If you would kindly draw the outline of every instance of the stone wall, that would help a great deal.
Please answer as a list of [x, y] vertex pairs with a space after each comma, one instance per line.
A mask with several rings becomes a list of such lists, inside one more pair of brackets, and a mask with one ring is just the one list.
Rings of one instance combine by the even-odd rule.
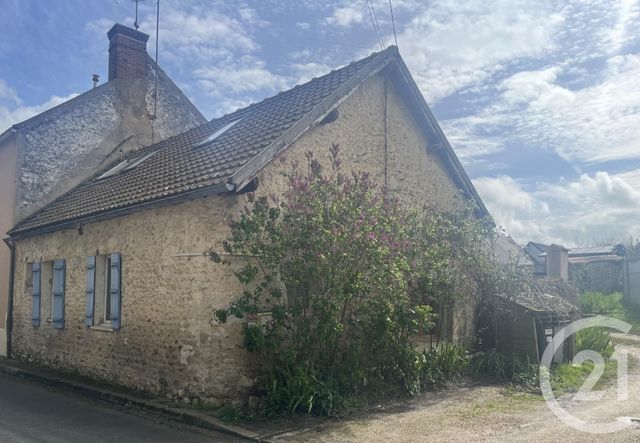
[[[213, 404], [246, 395], [253, 381], [251, 357], [242, 346], [241, 324], [236, 319], [222, 325], [214, 320], [213, 311], [226, 306], [242, 290], [232, 272], [242, 263], [226, 266], [214, 263], [200, 254], [211, 247], [221, 251], [221, 243], [229, 233], [228, 218], [237, 216], [246, 202], [246, 195], [210, 197], [166, 207], [145, 210], [121, 217], [86, 225], [81, 235], [77, 230], [65, 230], [17, 241], [17, 264], [14, 309], [13, 343], [15, 355], [20, 358], [154, 393], [203, 398]], [[361, 86], [340, 106], [337, 121], [312, 128], [283, 154], [289, 160], [303, 160], [305, 151], [313, 150], [318, 158], [326, 161], [331, 143], [341, 143], [344, 168], [369, 170], [380, 182], [384, 181], [385, 157], [384, 76], [378, 75]], [[387, 102], [387, 165], [389, 186], [409, 204], [417, 205], [430, 201], [450, 209], [459, 202], [458, 192], [436, 156], [426, 153], [427, 142], [414, 119], [389, 84]], [[119, 252], [122, 257], [122, 328], [117, 332], [89, 329], [84, 325], [85, 305], [86, 257], [97, 252], [101, 254]], [[65, 330], [55, 330], [46, 324], [38, 328], [30, 326], [31, 297], [28, 285], [28, 261], [67, 258]], [[281, 193], [285, 185], [281, 172], [288, 162], [274, 161], [261, 172], [258, 194]]]
[[156, 119], [152, 122], [153, 110], [154, 70], [153, 63], [149, 58], [146, 78], [134, 80], [128, 79], [116, 79], [89, 91], [63, 104], [19, 125], [19, 145], [17, 202], [15, 216], [18, 221], [63, 194], [117, 159], [120, 155], [180, 133], [206, 121], [188, 99], [161, 70], [158, 82], [158, 101]]

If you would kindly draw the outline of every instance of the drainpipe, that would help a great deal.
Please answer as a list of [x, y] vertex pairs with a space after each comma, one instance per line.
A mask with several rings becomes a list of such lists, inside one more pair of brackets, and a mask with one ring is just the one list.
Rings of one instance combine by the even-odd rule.
[[13, 307], [14, 285], [15, 261], [15, 245], [14, 240], [7, 238], [3, 240], [11, 250], [9, 285], [7, 316], [6, 324], [7, 336], [7, 358], [11, 358], [12, 331], [13, 323]]

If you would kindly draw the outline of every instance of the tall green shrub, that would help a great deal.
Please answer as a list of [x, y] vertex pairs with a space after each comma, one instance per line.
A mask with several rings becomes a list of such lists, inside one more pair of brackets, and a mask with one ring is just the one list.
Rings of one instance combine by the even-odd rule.
[[606, 294], [599, 292], [585, 292], [579, 296], [579, 303], [580, 307], [585, 313], [596, 314], [609, 314], [619, 312], [623, 312], [624, 309], [622, 303], [623, 295], [618, 292]]
[[[250, 205], [232, 225], [232, 236], [223, 244], [226, 254], [249, 256], [248, 262], [235, 274], [247, 289], [227, 308], [215, 312], [222, 322], [230, 315], [241, 318], [269, 311], [269, 321], [258, 323], [248, 322], [244, 325], [246, 348], [260, 355], [266, 406], [273, 412], [312, 412], [329, 415], [341, 407], [349, 397], [377, 387], [396, 387], [404, 392], [415, 393], [421, 389], [421, 356], [412, 348], [411, 337], [429, 331], [434, 324], [433, 303], [449, 302], [459, 296], [455, 289], [464, 276], [455, 269], [458, 262], [453, 252], [457, 247], [462, 257], [471, 249], [458, 244], [468, 238], [467, 231], [479, 231], [472, 222], [458, 223], [465, 216], [421, 215], [405, 208], [383, 188], [378, 187], [367, 172], [344, 173], [340, 165], [338, 145], [331, 148], [331, 169], [326, 173], [311, 153], [307, 154], [306, 171], [295, 164], [287, 175], [288, 190], [281, 196], [250, 198]], [[222, 261], [220, 254], [212, 253], [214, 261]], [[450, 366], [458, 361], [454, 356], [452, 361], [443, 361]], [[447, 375], [456, 372], [447, 367]]]

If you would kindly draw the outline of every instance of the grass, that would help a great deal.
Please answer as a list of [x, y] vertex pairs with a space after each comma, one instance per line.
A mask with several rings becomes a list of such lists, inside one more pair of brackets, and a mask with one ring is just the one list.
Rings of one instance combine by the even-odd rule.
[[631, 305], [624, 302], [622, 293], [616, 292], [607, 294], [596, 292], [587, 292], [580, 295], [578, 304], [585, 313], [590, 314], [604, 315], [609, 316], [628, 322], [632, 327], [629, 334], [640, 335], [640, 306]]
[[618, 315], [613, 315], [613, 316], [629, 323], [632, 327], [629, 333], [636, 335], [640, 335], [640, 307], [627, 304], [628, 303], [623, 303], [623, 312]]
[[586, 292], [581, 294], [578, 301], [581, 309], [586, 313], [591, 314], [598, 314], [603, 315], [619, 313], [623, 313], [625, 310], [622, 302], [623, 296], [620, 292], [615, 292], [610, 294], [606, 294], [599, 292]]
[[450, 413], [465, 419], [481, 417], [493, 414], [508, 414], [514, 411], [526, 409], [539, 405], [544, 400], [541, 395], [519, 392], [516, 388], [508, 387], [504, 394], [497, 398], [486, 399], [462, 406], [458, 406], [451, 408]]
[[605, 358], [610, 358], [614, 351], [614, 345], [611, 339], [610, 332], [600, 327], [588, 327], [590, 328], [582, 329], [575, 334], [575, 352], [577, 353], [583, 350], [589, 350], [596, 351]]
[[[566, 364], [558, 365], [552, 369], [551, 380], [551, 384], [553, 391], [557, 394], [572, 392], [576, 392], [583, 384], [589, 375], [593, 370], [594, 366], [592, 362], [588, 361], [580, 365]], [[615, 379], [617, 372], [617, 360], [608, 360], [605, 364], [605, 368], [603, 374], [594, 387], [594, 389], [601, 389]]]

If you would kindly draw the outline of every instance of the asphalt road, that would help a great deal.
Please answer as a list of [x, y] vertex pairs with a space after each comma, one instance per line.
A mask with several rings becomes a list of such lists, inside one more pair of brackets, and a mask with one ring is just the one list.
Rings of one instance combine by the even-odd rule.
[[132, 411], [89, 399], [78, 395], [26, 381], [10, 375], [0, 374], [0, 442], [177, 442], [221, 442], [226, 443], [243, 441], [226, 435], [210, 432], [147, 415], [140, 411]]

